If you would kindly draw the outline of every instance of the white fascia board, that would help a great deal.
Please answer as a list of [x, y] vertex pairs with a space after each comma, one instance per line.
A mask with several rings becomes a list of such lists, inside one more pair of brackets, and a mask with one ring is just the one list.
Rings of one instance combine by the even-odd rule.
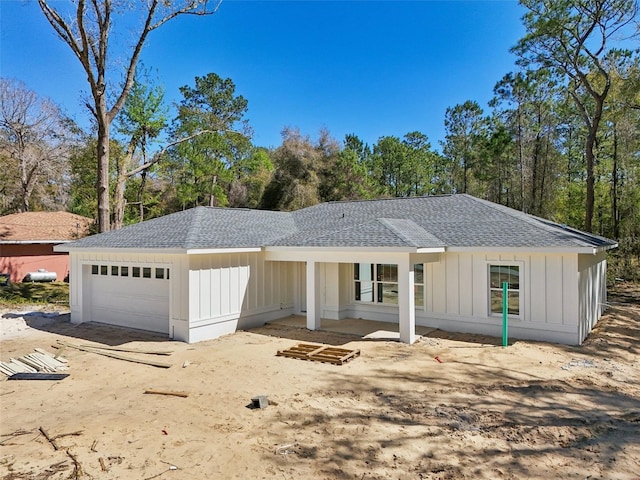
[[447, 251], [447, 247], [431, 247], [429, 248], [418, 248], [415, 253], [442, 253], [446, 251]]
[[600, 248], [587, 246], [581, 247], [482, 247], [448, 247], [447, 251], [454, 253], [468, 253], [489, 252], [512, 253], [529, 253], [552, 254], [597, 254], [603, 247]]
[[250, 253], [263, 251], [261, 247], [251, 247], [247, 248], [243, 247], [241, 248], [223, 248], [201, 249], [188, 249], [184, 252], [188, 255], [205, 254], [210, 254], [233, 253]]
[[264, 248], [266, 252], [348, 252], [360, 252], [369, 253], [373, 252], [386, 253], [416, 253], [420, 250], [415, 247], [309, 247], [299, 246], [295, 247], [291, 246], [269, 246]]
[[605, 252], [614, 249], [618, 248], [619, 244], [617, 243], [613, 244], [615, 245], [609, 245], [601, 247], [598, 247], [594, 249], [594, 254], [596, 253]]

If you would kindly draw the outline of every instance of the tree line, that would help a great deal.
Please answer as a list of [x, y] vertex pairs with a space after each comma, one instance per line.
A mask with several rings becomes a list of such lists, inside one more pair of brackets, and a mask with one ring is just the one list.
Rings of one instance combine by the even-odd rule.
[[[107, 137], [99, 121], [92, 132], [82, 132], [50, 100], [42, 99], [18, 80], [0, 79], [0, 155], [4, 167], [0, 170], [0, 209], [5, 212], [62, 208], [100, 220], [101, 213], [108, 212], [108, 228], [100, 227], [102, 231], [199, 205], [292, 210], [326, 201], [466, 193], [620, 241], [619, 255], [629, 270], [640, 255], [640, 62], [638, 47], [638, 6], [636, 0], [520, 0], [527, 12], [523, 18], [526, 34], [512, 49], [518, 58], [517, 69], [498, 79], [486, 110], [472, 99], [445, 110], [445, 139], [435, 147], [421, 131], [408, 132], [403, 136], [383, 136], [370, 146], [353, 133], [338, 141], [325, 129], [312, 137], [294, 127], [285, 127], [279, 147], [266, 148], [254, 145], [247, 115], [249, 101], [236, 92], [233, 80], [209, 73], [180, 88], [181, 97], [172, 119], [164, 99], [165, 93], [145, 68], [135, 64], [110, 113]], [[108, 156], [106, 176], [96, 166], [105, 150]], [[101, 209], [106, 189], [107, 207]]]

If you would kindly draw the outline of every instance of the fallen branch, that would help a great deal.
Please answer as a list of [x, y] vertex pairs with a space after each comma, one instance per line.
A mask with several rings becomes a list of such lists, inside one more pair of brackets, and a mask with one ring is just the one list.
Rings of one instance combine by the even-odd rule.
[[186, 398], [190, 395], [188, 393], [173, 391], [150, 390], [145, 390], [144, 394], [154, 394], [159, 395], [174, 396], [183, 397], [181, 398]]
[[1, 435], [8, 437], [0, 441], [0, 445], [18, 436], [20, 436], [32, 433], [32, 431], [20, 430], [18, 430], [14, 432], [6, 435]]
[[108, 467], [107, 469], [104, 459], [101, 457], [99, 457], [99, 461], [102, 471], [106, 472], [108, 471]]
[[77, 431], [68, 433], [59, 434], [52, 438], [54, 441], [62, 437], [71, 436], [77, 436], [82, 435], [83, 431], [84, 430], [79, 430], [81, 431]]
[[164, 363], [129, 357], [115, 353], [105, 351], [101, 351], [95, 348], [89, 348], [58, 341], [58, 342], [66, 347], [73, 348], [78, 350], [96, 354], [125, 361], [153, 366], [161, 368], [170, 368], [173, 364]]
[[66, 450], [66, 454], [71, 458], [74, 464], [74, 470], [72, 474], [73, 478], [78, 479], [83, 475], [83, 473], [81, 465], [75, 456], [68, 450]]
[[39, 427], [40, 432], [53, 447], [55, 451], [59, 450], [59, 448], [55, 442], [55, 438], [50, 437], [49, 435], [43, 427]]

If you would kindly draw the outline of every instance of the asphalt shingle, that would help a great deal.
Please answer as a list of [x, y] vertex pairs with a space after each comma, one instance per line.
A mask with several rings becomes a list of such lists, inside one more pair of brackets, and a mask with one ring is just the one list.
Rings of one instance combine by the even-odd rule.
[[565, 227], [512, 209], [463, 194], [456, 195], [325, 203], [292, 212], [277, 212], [257, 210], [199, 207], [83, 239], [70, 244], [70, 248], [173, 248], [186, 249], [266, 247], [270, 246], [313, 247], [411, 247], [419, 248], [440, 247], [499, 247], [564, 248], [616, 246], [614, 241]]

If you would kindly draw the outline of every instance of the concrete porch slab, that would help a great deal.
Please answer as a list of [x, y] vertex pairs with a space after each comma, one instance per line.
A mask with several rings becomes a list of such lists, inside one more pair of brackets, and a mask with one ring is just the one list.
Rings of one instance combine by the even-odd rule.
[[[379, 340], [392, 340], [399, 341], [399, 326], [397, 323], [385, 322], [361, 319], [349, 319], [336, 320], [322, 319], [320, 331], [352, 335], [366, 339]], [[306, 328], [306, 317], [297, 315], [292, 316], [267, 322], [267, 325], [271, 325], [286, 326], [294, 328]], [[419, 338], [437, 329], [429, 327], [416, 326], [416, 334]]]

